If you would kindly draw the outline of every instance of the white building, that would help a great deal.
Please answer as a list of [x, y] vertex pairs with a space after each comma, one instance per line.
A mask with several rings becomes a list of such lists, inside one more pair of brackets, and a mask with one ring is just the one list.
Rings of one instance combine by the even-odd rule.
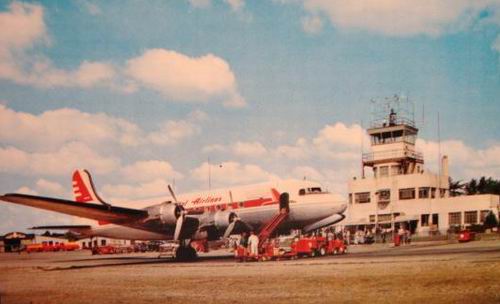
[[133, 243], [129, 240], [115, 239], [103, 237], [92, 237], [94, 238], [90, 238], [80, 239], [76, 241], [80, 246], [80, 248], [84, 249], [88, 249], [93, 247], [108, 246], [129, 246]]
[[[402, 222], [414, 233], [426, 235], [430, 232], [438, 232], [445, 233], [453, 225], [465, 227], [469, 225], [482, 223], [487, 213], [491, 211], [498, 217], [500, 196], [493, 195], [450, 196], [449, 190], [448, 167], [448, 160], [446, 156], [442, 157], [440, 174], [434, 174], [424, 169], [424, 159], [422, 154], [416, 151], [415, 144], [418, 131], [413, 121], [386, 107], [385, 118], [374, 119], [371, 126], [367, 131], [371, 141], [371, 152], [363, 154], [362, 160], [363, 176], [350, 180], [348, 184], [349, 202], [346, 221], [342, 224], [355, 226], [364, 225], [397, 228]], [[371, 168], [373, 176], [364, 176], [365, 167]]]

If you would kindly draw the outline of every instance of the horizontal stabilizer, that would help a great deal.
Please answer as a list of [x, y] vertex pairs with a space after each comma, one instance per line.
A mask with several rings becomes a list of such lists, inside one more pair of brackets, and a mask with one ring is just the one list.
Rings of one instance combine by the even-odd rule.
[[120, 207], [108, 206], [101, 204], [88, 203], [84, 204], [68, 200], [29, 195], [23, 194], [7, 194], [0, 196], [0, 200], [13, 203], [62, 213], [75, 216], [101, 221], [105, 221], [116, 224], [121, 224], [126, 223], [128, 227], [129, 225], [147, 218], [148, 216], [148, 212], [144, 210], [140, 210]]

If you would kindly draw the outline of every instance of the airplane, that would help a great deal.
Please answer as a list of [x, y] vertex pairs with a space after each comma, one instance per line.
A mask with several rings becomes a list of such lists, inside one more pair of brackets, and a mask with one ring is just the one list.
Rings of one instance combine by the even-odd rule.
[[177, 196], [169, 184], [168, 187], [172, 200], [162, 198], [150, 199], [157, 203], [141, 202], [141, 209], [121, 207], [109, 204], [97, 194], [91, 175], [87, 170], [76, 170], [73, 175], [73, 189], [75, 200], [71, 200], [14, 193], [5, 194], [0, 197], [2, 201], [48, 210], [98, 221], [100, 226], [82, 225], [45, 226], [33, 227], [35, 229], [67, 229], [85, 236], [99, 236], [124, 239], [147, 240], [173, 240], [180, 243], [175, 256], [180, 260], [191, 260], [197, 257], [196, 251], [189, 245], [192, 240], [216, 240], [237, 233], [250, 230], [258, 231], [278, 214], [286, 209], [286, 215], [276, 228], [277, 233], [285, 233], [293, 229], [300, 229], [305, 233], [340, 222], [345, 218], [344, 213], [347, 208], [347, 204], [338, 202], [333, 195], [324, 189], [319, 183], [305, 180], [282, 180], [186, 194]]

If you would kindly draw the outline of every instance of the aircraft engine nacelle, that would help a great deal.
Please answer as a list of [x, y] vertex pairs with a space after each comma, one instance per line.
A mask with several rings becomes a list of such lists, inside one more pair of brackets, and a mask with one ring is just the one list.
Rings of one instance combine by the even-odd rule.
[[216, 228], [220, 230], [225, 230], [234, 220], [237, 216], [234, 212], [228, 211], [217, 211], [214, 215], [213, 221]]
[[152, 207], [148, 209], [149, 217], [151, 219], [159, 220], [161, 223], [166, 224], [175, 225], [177, 222], [177, 220], [182, 213], [184, 209], [182, 206], [172, 203], [162, 203], [162, 204]]

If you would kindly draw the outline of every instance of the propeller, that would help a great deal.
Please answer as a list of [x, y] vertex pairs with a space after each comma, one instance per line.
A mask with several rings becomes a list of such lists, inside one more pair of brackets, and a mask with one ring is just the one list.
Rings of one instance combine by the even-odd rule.
[[[179, 212], [178, 217], [176, 223], [174, 234], [174, 240], [178, 242], [185, 220], [185, 216], [186, 212], [183, 208], [179, 210]], [[178, 201], [176, 196], [170, 184], [169, 183], [168, 188], [168, 189], [176, 205], [178, 205]]]
[[177, 205], [178, 201], [174, 192], [170, 184], [168, 185], [168, 189], [171, 195], [174, 200], [175, 204], [176, 203]]
[[174, 240], [177, 241], [178, 241], [181, 233], [185, 218], [185, 212], [183, 209], [180, 213], [178, 218], [177, 219], [174, 234]]
[[240, 219], [235, 213], [230, 219], [230, 223], [226, 229], [224, 233], [223, 238], [228, 238], [231, 234], [238, 223], [242, 224], [245, 226], [246, 230], [252, 230], [252, 227], [245, 222]]
[[230, 220], [230, 223], [226, 229], [224, 233], [223, 238], [228, 238], [230, 234], [231, 234], [234, 229], [235, 226], [238, 221], [240, 221], [239, 217], [236, 216], [238, 215], [234, 215]]

